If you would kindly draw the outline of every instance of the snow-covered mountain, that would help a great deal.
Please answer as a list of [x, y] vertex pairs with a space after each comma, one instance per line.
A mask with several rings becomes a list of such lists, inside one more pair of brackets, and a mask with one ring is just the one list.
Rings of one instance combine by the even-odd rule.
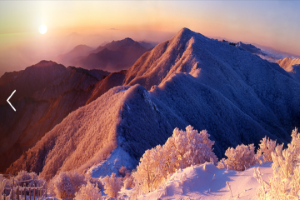
[[[150, 90], [150, 96], [155, 97], [164, 105], [170, 109], [180, 120], [167, 120], [173, 127], [178, 126], [184, 128], [181, 124], [191, 124], [198, 129], [207, 129], [216, 142], [215, 151], [219, 157], [228, 146], [235, 146], [240, 143], [257, 143], [260, 137], [266, 135], [285, 141], [289, 139], [289, 133], [293, 127], [299, 124], [297, 117], [299, 113], [298, 107], [299, 103], [293, 100], [300, 98], [298, 84], [287, 73], [276, 64], [264, 60], [248, 52], [222, 42], [212, 40], [200, 34], [192, 32], [188, 29], [183, 29], [170, 40], [158, 45], [151, 51], [145, 54], [129, 69], [125, 79], [125, 84], [132, 85], [137, 83], [148, 89], [155, 85], [160, 85]], [[286, 99], [291, 98], [293, 103]], [[235, 140], [231, 140], [231, 135]]]
[[[215, 142], [214, 151], [218, 157], [224, 157], [225, 150], [230, 146], [234, 147], [241, 143], [248, 144], [253, 143], [257, 144], [266, 135], [279, 143], [289, 141], [291, 131], [295, 126], [299, 126], [300, 104], [300, 84], [288, 73], [275, 63], [271, 63], [249, 52], [231, 45], [208, 38], [185, 28], [177, 33], [173, 38], [158, 45], [141, 56], [125, 74], [119, 74], [124, 81], [122, 86], [112, 88], [92, 102], [71, 113], [59, 124], [50, 131], [32, 148], [13, 164], [7, 172], [12, 173], [25, 169], [39, 172], [48, 179], [54, 176], [57, 172], [75, 169], [88, 170], [92, 165], [97, 164], [97, 169], [93, 168], [96, 173], [91, 176], [107, 175], [98, 172], [109, 173], [104, 168], [125, 157], [124, 165], [135, 165], [146, 149], [165, 143], [175, 127], [183, 129], [190, 124], [198, 130], [206, 129]], [[106, 158], [116, 158], [106, 163]], [[24, 163], [32, 163], [25, 167]]]

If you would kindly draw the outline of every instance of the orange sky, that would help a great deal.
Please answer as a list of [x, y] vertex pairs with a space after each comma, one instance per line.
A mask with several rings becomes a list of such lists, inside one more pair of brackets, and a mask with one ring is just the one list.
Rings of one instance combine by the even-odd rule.
[[[298, 22], [300, 18], [300, 2], [296, 1], [211, 1], [93, 1], [52, 1], [10, 2], [0, 1], [0, 76], [4, 70], [9, 71], [18, 70], [42, 59], [52, 59], [62, 53], [68, 51], [77, 44], [82, 43], [95, 47], [106, 41], [122, 39], [126, 37], [131, 37], [136, 40], [144, 40], [160, 42], [168, 39], [183, 27], [187, 27], [194, 31], [199, 32], [210, 37], [221, 37], [236, 41], [242, 41], [250, 43], [256, 43], [284, 51], [300, 55], [300, 42], [299, 38], [300, 26]], [[37, 30], [42, 23], [48, 27], [48, 32], [42, 36]], [[77, 33], [76, 38], [74, 34], [70, 36], [71, 33]]]

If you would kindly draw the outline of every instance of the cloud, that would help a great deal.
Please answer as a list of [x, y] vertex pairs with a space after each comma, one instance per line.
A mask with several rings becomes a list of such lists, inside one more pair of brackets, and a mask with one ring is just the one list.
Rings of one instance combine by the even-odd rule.
[[111, 28], [108, 30], [119, 30], [121, 29]]

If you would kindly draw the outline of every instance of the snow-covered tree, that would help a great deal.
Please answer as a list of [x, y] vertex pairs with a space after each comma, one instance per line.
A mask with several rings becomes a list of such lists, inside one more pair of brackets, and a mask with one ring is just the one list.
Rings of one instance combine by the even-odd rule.
[[166, 168], [167, 172], [166, 174], [171, 174], [175, 172], [175, 170], [180, 168], [182, 169], [192, 165], [201, 164], [205, 162], [211, 162], [216, 163], [218, 159], [213, 152], [212, 146], [214, 145], [214, 141], [209, 140], [209, 135], [206, 130], [204, 130], [198, 133], [198, 131], [194, 130], [192, 126], [187, 126], [186, 131], [180, 130], [177, 128], [174, 129], [173, 134], [167, 141], [163, 147], [164, 151], [167, 152], [167, 156], [165, 156], [167, 160], [167, 164]]
[[300, 199], [300, 163], [299, 159], [300, 141], [300, 135], [297, 128], [292, 132], [292, 140], [290, 144], [288, 144], [288, 148], [283, 150], [283, 145], [277, 145], [274, 152], [271, 153], [272, 158], [273, 162], [272, 166], [273, 172], [273, 176], [269, 180], [269, 182], [263, 181], [260, 173], [255, 173], [254, 175], [258, 180], [261, 186], [257, 194], [260, 199]]
[[103, 180], [104, 184], [104, 193], [108, 195], [110, 197], [117, 197], [120, 190], [122, 186], [122, 182], [120, 178], [115, 176], [117, 175], [115, 173], [111, 173], [113, 174], [109, 177], [110, 176], [106, 176]]
[[256, 164], [257, 162], [257, 160], [254, 151], [255, 149], [254, 144], [251, 144], [247, 146], [243, 144], [239, 145], [235, 148], [235, 149], [231, 147], [226, 150], [225, 155], [226, 157], [227, 155], [227, 159], [225, 159], [223, 158], [218, 164], [218, 168], [224, 168], [224, 167], [231, 170], [242, 171]]
[[135, 179], [136, 183], [136, 188], [141, 192], [147, 193], [159, 187], [159, 186], [170, 174], [174, 173], [176, 169], [185, 168], [192, 165], [201, 164], [206, 162], [210, 162], [217, 163], [217, 158], [213, 151], [213, 147], [214, 141], [209, 140], [209, 135], [206, 130], [201, 131], [200, 133], [191, 126], [187, 126], [185, 131], [175, 128], [172, 135], [163, 146], [158, 145], [156, 147], [146, 151], [140, 160], [140, 163], [137, 167], [137, 171], [133, 175]]
[[71, 199], [75, 197], [75, 194], [80, 188], [83, 184], [86, 184], [84, 175], [80, 174], [79, 174], [75, 171], [69, 171], [67, 172], [61, 172], [53, 178], [50, 182], [49, 187], [50, 193], [54, 194], [59, 198], [63, 198], [61, 199], [67, 198]]
[[271, 162], [272, 160], [271, 152], [275, 152], [276, 143], [277, 142], [269, 139], [270, 138], [264, 137], [259, 145], [260, 149], [258, 149], [257, 153], [257, 157], [258, 161], [263, 162]]
[[166, 155], [162, 146], [159, 145], [154, 148], [146, 151], [140, 160], [140, 164], [137, 166], [137, 170], [133, 175], [135, 179], [136, 183], [136, 186], [139, 186], [139, 190], [147, 193], [157, 188], [158, 186], [163, 180], [167, 175], [166, 164], [167, 164]]
[[123, 181], [124, 187], [126, 189], [130, 188], [134, 188], [135, 184], [134, 181], [134, 177], [131, 175], [127, 176], [126, 176]]
[[88, 175], [85, 177], [85, 181], [88, 182], [89, 182], [94, 185], [98, 187], [99, 191], [100, 190], [104, 188], [103, 184], [99, 178], [95, 178], [90, 176], [92, 175]]
[[82, 185], [80, 189], [75, 195], [75, 200], [102, 200], [101, 192], [100, 191], [97, 184], [95, 185], [88, 181], [87, 184], [88, 185]]

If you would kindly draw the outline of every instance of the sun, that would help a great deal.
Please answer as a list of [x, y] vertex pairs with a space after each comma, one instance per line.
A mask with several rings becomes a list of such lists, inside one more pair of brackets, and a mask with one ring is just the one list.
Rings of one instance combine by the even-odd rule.
[[39, 28], [39, 32], [42, 34], [45, 34], [47, 31], [47, 27], [45, 25], [41, 25]]

